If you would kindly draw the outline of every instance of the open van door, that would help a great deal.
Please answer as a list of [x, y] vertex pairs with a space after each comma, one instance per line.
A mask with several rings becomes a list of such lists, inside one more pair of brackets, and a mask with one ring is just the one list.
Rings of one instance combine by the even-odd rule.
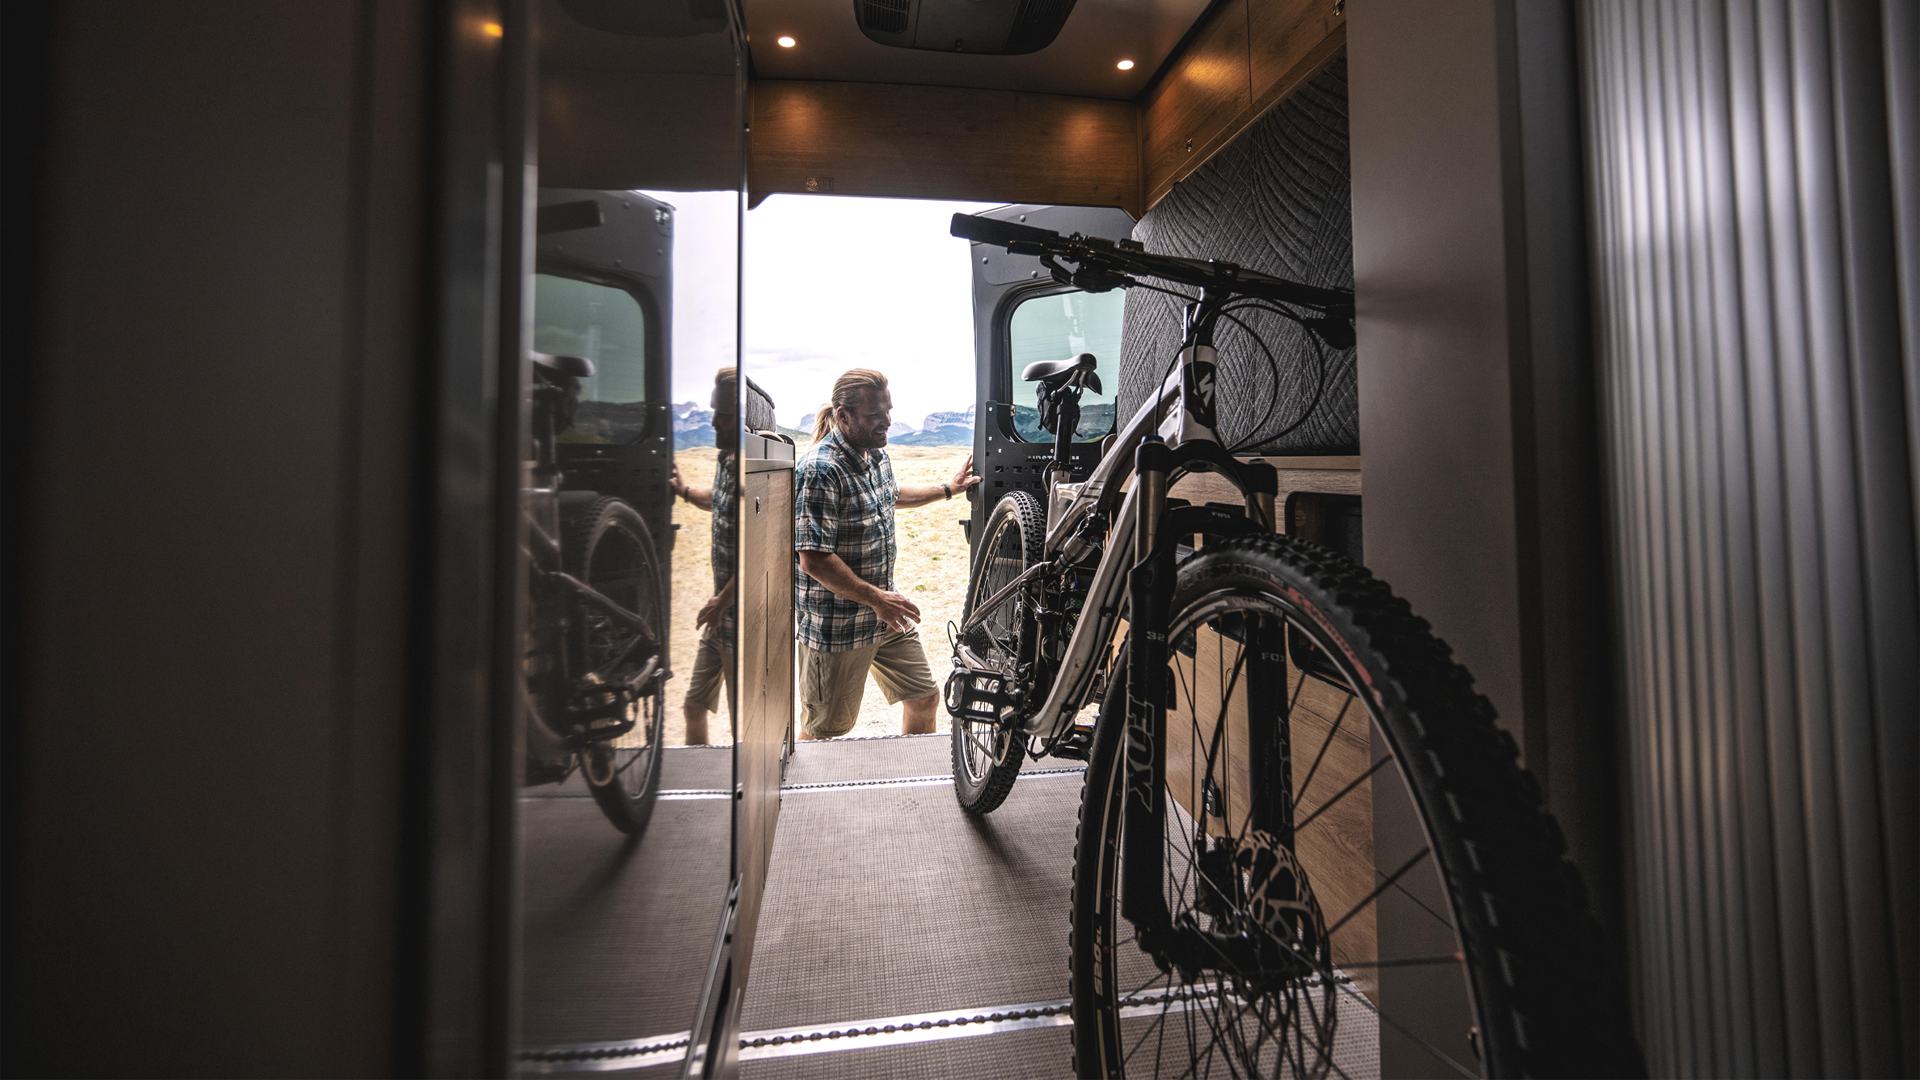
[[595, 374], [583, 380], [570, 427], [558, 434], [555, 452], [569, 492], [617, 496], [635, 508], [645, 522], [666, 567], [673, 547], [672, 496], [666, 482], [673, 462], [675, 426], [671, 403], [671, 271], [674, 207], [636, 192], [541, 188], [538, 199], [533, 348], [538, 352], [584, 356], [594, 364]]
[[[1096, 355], [1103, 393], [1084, 396], [1077, 439], [1070, 456], [1073, 482], [1082, 481], [1100, 456], [1100, 440], [1114, 429], [1126, 290], [1092, 294], [1055, 282], [1036, 256], [1012, 255], [1001, 246], [970, 244], [976, 356], [974, 462], [983, 482], [969, 493], [974, 505], [964, 523], [970, 543], [997, 501], [1012, 490], [1026, 490], [1044, 498], [1045, 471], [1053, 455], [1053, 437], [1040, 426], [1033, 385], [1020, 380], [1020, 371], [1033, 361], [1067, 359], [1086, 351]], [[1131, 237], [1135, 221], [1118, 208], [1012, 205], [980, 215], [1057, 231], [1116, 239]]]

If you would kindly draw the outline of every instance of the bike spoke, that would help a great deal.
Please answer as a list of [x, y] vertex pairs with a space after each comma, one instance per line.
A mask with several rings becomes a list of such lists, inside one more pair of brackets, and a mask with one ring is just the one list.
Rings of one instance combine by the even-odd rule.
[[1327, 802], [1319, 807], [1305, 819], [1295, 826], [1296, 833], [1302, 831], [1314, 820], [1343, 799], [1387, 764], [1393, 760], [1393, 754], [1389, 752], [1376, 761], [1371, 767], [1346, 785]]
[[1368, 999], [1365, 994], [1343, 985], [1338, 988], [1371, 1012], [1375, 1017], [1391, 1026], [1402, 1035], [1421, 1046], [1437, 1059], [1463, 1076], [1473, 1080], [1477, 1075], [1430, 1042], [1401, 1024], [1391, 1016], [1383, 1012]]
[[1408, 860], [1391, 875], [1331, 926], [1325, 930], [1328, 939], [1364, 908], [1397, 883], [1399, 879], [1411, 870], [1431, 852], [1430, 846], [1423, 848]]
[[[1350, 707], [1355, 699], [1354, 695], [1349, 694], [1327, 735], [1323, 741], [1294, 800], [1292, 808], [1297, 811], [1320, 766], [1335, 736], [1338, 732]], [[1303, 671], [1301, 677], [1303, 686], [1306, 675]]]

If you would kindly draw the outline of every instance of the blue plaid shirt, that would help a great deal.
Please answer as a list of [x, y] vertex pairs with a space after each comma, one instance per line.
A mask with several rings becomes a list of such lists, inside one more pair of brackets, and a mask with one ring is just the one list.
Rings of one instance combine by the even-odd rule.
[[[836, 553], [859, 578], [883, 590], [892, 592], [896, 546], [894, 514], [898, 488], [887, 453], [880, 449], [861, 454], [832, 431], [800, 458], [795, 470], [796, 506], [795, 549]], [[840, 598], [800, 569], [796, 560], [794, 575], [799, 642], [819, 652], [845, 652], [874, 642], [884, 629], [871, 607]]]
[[[735, 452], [726, 452], [718, 455], [711, 491], [711, 562], [715, 586], [715, 596], [734, 578], [737, 547], [738, 503]], [[729, 645], [735, 643], [737, 599], [735, 604], [726, 608], [717, 627], [722, 640]]]

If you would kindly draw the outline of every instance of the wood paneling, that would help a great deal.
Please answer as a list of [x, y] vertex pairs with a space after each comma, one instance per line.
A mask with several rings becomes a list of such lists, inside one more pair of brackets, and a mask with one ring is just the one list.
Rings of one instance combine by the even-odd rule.
[[1337, 12], [1333, 0], [1270, 0], [1252, 3], [1249, 10], [1250, 79], [1253, 117], [1259, 116], [1317, 71], [1345, 42], [1344, 7]]
[[[1293, 782], [1300, 821], [1325, 808], [1296, 838], [1295, 851], [1328, 926], [1340, 921], [1366, 900], [1375, 880], [1371, 781], [1362, 780], [1343, 795], [1342, 791], [1371, 766], [1368, 716], [1351, 694], [1307, 675], [1288, 664], [1291, 709], [1286, 722], [1292, 748]], [[1191, 818], [1201, 800], [1202, 763], [1213, 743], [1215, 718], [1222, 715], [1221, 698], [1240, 646], [1203, 627], [1194, 636], [1194, 657], [1173, 654], [1176, 704], [1167, 713], [1166, 781], [1169, 794]], [[1224, 816], [1209, 816], [1207, 830], [1211, 836], [1244, 835], [1251, 808], [1244, 691], [1226, 703], [1226, 774], [1215, 779], [1224, 801]], [[1332, 937], [1336, 962], [1373, 961], [1377, 955], [1376, 927], [1370, 907], [1355, 914]], [[1371, 968], [1358, 968], [1353, 973], [1365, 992], [1374, 992]]]
[[794, 626], [790, 568], [793, 522], [792, 463], [743, 458], [740, 492], [742, 525], [738, 631], [740, 676], [736, 770], [739, 783], [736, 826], [740, 905], [735, 934], [735, 978], [743, 985], [748, 978], [766, 874], [780, 806], [781, 754], [794, 704]]
[[1178, 176], [1182, 177], [1224, 145], [1239, 128], [1232, 122], [1252, 105], [1249, 59], [1247, 0], [1230, 0], [1216, 8], [1141, 103], [1141, 160], [1149, 206]]
[[644, 189], [686, 191], [732, 189], [737, 183], [734, 81], [729, 75], [562, 69], [543, 71], [540, 78], [539, 165], [542, 185], [602, 190]]
[[1345, 46], [1345, 15], [1332, 0], [1230, 0], [1216, 8], [1157, 84], [1140, 100], [1142, 205], [1149, 209], [1170, 189], [1331, 60]]
[[[1334, 494], [1361, 495], [1361, 459], [1357, 457], [1244, 457], [1240, 460], [1263, 460], [1277, 467], [1279, 488], [1275, 507], [1284, 507], [1289, 494], [1301, 491]], [[1244, 498], [1230, 482], [1213, 472], [1184, 475], [1169, 491], [1172, 496], [1196, 503], [1215, 502], [1241, 504]]]
[[1140, 186], [1135, 108], [1128, 102], [960, 88], [880, 84], [769, 80], [753, 84], [749, 185], [752, 202], [783, 192], [1124, 207], [1138, 217]]

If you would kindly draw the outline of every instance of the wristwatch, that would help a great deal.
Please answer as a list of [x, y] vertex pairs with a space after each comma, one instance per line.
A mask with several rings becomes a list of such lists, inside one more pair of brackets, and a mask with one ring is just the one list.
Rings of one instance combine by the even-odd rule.
[[953, 493], [949, 483], [943, 482], [941, 486], [945, 492], [945, 499], [950, 500]]

